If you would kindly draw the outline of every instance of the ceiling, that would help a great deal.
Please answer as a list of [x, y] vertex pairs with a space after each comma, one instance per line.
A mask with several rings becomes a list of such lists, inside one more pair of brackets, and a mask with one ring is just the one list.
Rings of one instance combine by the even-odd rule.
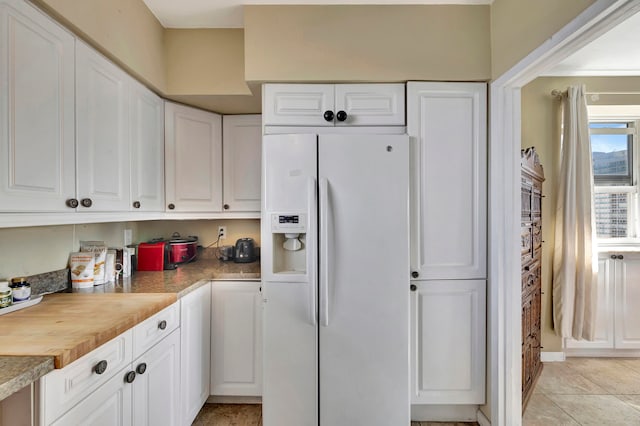
[[546, 76], [640, 76], [640, 13], [637, 13], [573, 54], [542, 75]]
[[242, 6], [252, 4], [291, 4], [302, 5], [323, 4], [344, 5], [373, 4], [377, 5], [456, 4], [474, 5], [479, 4], [491, 4], [493, 0], [205, 0], [204, 0], [142, 0], [165, 28], [243, 28], [243, 17]]

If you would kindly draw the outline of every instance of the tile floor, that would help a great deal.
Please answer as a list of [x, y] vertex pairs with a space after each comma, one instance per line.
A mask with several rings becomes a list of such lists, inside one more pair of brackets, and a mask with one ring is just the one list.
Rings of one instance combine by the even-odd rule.
[[[261, 409], [261, 405], [257, 404], [205, 404], [191, 426], [262, 426]], [[477, 426], [477, 423], [453, 423], [431, 422], [411, 422], [411, 426]]]
[[523, 417], [523, 426], [573, 426], [640, 425], [640, 358], [569, 358], [564, 362], [545, 363], [541, 376], [540, 376]]

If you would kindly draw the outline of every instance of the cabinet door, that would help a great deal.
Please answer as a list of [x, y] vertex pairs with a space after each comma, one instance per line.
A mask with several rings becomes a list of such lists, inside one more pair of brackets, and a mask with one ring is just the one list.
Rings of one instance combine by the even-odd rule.
[[418, 287], [411, 295], [411, 316], [412, 404], [483, 404], [485, 399], [485, 300], [485, 280], [448, 280], [446, 281], [412, 281]]
[[165, 106], [165, 167], [166, 201], [168, 211], [185, 212], [220, 212], [222, 208], [222, 136], [221, 115], [167, 102]]
[[[180, 329], [177, 329], [137, 359], [132, 365], [136, 375], [133, 384], [133, 425], [166, 425], [179, 426], [183, 424], [180, 420], [179, 414], [180, 396]], [[144, 364], [146, 370], [141, 370]]]
[[[335, 88], [335, 102], [336, 126], [372, 126], [405, 125], [405, 84], [337, 84]], [[338, 114], [343, 110], [346, 114], [346, 119], [342, 121]]]
[[79, 200], [91, 200], [91, 206], [79, 206], [78, 211], [120, 211], [129, 210], [130, 190], [129, 115], [128, 85], [131, 78], [115, 65], [79, 40], [76, 44], [76, 118], [77, 140], [76, 144], [77, 160], [77, 192]]
[[616, 260], [615, 281], [615, 347], [618, 349], [640, 349], [640, 314], [640, 288], [637, 277], [640, 276], [640, 253], [626, 253], [618, 255], [618, 259], [622, 256], [622, 260]]
[[212, 287], [211, 387], [211, 395], [250, 396], [260, 396], [262, 392], [262, 313], [260, 282], [213, 282]]
[[614, 274], [616, 261], [610, 259], [610, 253], [604, 253], [599, 255], [598, 264], [598, 288], [597, 298], [598, 302], [597, 307], [595, 339], [593, 341], [566, 339], [565, 344], [565, 348], [607, 348], [612, 349], [614, 346]]
[[486, 277], [486, 138], [486, 85], [482, 83], [422, 83], [410, 82], [407, 87], [408, 93], [408, 131], [413, 140], [412, 144], [411, 257], [412, 271], [421, 279], [482, 279]]
[[223, 118], [223, 168], [224, 174], [223, 183], [224, 211], [260, 211], [261, 187], [261, 154], [262, 136], [261, 115], [230, 115]]
[[132, 425], [132, 385], [125, 382], [124, 377], [128, 369], [123, 369], [102, 386], [90, 394], [84, 399], [56, 421], [50, 424], [53, 426], [66, 426], [70, 425], [79, 426], [128, 426]]
[[[334, 106], [334, 84], [266, 84], [263, 88], [263, 112], [265, 125], [294, 126], [333, 126], [335, 113]], [[324, 114], [327, 110], [332, 113], [331, 119], [326, 120]]]
[[210, 394], [211, 329], [211, 284], [207, 283], [206, 285], [180, 299], [181, 303], [181, 403], [181, 423], [187, 425], [191, 424], [195, 418]]
[[0, 170], [0, 211], [53, 211], [70, 210], [65, 204], [66, 199], [75, 198], [74, 55], [74, 37], [25, 1], [17, 0], [0, 0]]
[[131, 121], [130, 130], [131, 158], [131, 209], [135, 211], [164, 211], [164, 101], [140, 84], [132, 80], [130, 94]]

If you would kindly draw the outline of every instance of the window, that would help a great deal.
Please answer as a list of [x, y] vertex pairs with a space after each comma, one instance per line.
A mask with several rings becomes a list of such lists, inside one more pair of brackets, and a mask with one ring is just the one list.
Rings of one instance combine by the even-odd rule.
[[594, 201], [596, 228], [596, 234], [599, 239], [631, 239], [638, 237], [637, 226], [637, 206], [638, 202], [637, 191], [638, 163], [636, 155], [638, 120], [622, 119], [613, 119], [603, 120], [595, 119], [590, 122], [590, 136], [592, 155], [595, 190]]

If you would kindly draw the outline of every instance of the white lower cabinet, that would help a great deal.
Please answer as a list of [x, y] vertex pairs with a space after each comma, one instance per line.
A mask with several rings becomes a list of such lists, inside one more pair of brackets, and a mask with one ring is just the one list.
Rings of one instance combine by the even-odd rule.
[[211, 394], [218, 396], [262, 396], [262, 307], [261, 282], [228, 282], [213, 282], [212, 287], [211, 370]]
[[[183, 424], [180, 417], [180, 357], [181, 353], [180, 327], [172, 325], [175, 312], [179, 313], [179, 305], [175, 303], [134, 327], [61, 369], [56, 369], [39, 380], [39, 424], [60, 426], [73, 425], [101, 426], [116, 425], [162, 425], [179, 426]], [[159, 332], [154, 334], [148, 326], [155, 323]], [[139, 356], [135, 356], [136, 348], [146, 348]]]
[[135, 372], [135, 378], [133, 382], [133, 425], [167, 425], [178, 426], [182, 425], [180, 418], [180, 329], [177, 329], [133, 362], [131, 371]]
[[210, 394], [211, 329], [211, 283], [207, 284], [190, 293], [181, 299], [181, 397], [181, 414], [182, 424], [187, 425], [191, 424], [206, 401]]
[[52, 423], [47, 423], [53, 426], [81, 425], [84, 426], [125, 426], [132, 425], [132, 386], [125, 381], [124, 377], [128, 370], [124, 368], [114, 376], [105, 384], [90, 394], [78, 404], [57, 420]]
[[597, 309], [595, 339], [591, 341], [566, 339], [565, 347], [577, 351], [571, 353], [578, 354], [580, 349], [607, 349], [611, 350], [640, 349], [640, 316], [636, 313], [640, 312], [640, 287], [637, 283], [640, 272], [640, 253], [625, 252], [617, 253], [600, 253], [599, 258]]
[[486, 282], [482, 280], [441, 280], [439, 281], [412, 281], [415, 290], [411, 293], [411, 340], [412, 404], [483, 404], [485, 400], [485, 342], [486, 324], [485, 301]]

